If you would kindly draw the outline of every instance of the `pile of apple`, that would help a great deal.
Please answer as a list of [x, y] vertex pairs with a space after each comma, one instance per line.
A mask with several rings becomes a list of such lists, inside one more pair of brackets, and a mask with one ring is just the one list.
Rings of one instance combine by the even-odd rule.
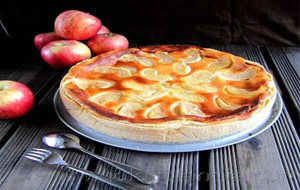
[[128, 48], [129, 44], [127, 38], [119, 34], [111, 33], [107, 27], [103, 26], [100, 19], [87, 13], [77, 10], [69, 10], [59, 14], [55, 19], [54, 28], [54, 32], [42, 33], [35, 36], [34, 41], [35, 46], [40, 50], [41, 56], [46, 63], [56, 68], [68, 68], [83, 60], [90, 58], [92, 54], [97, 55], [111, 50], [124, 49]]
[[[109, 29], [102, 25], [101, 20], [94, 16], [77, 10], [70, 10], [61, 13], [57, 17], [54, 24], [55, 32], [42, 33], [35, 36], [34, 43], [39, 50], [44, 61], [55, 68], [67, 68], [83, 60], [90, 58], [93, 54], [97, 55], [112, 50], [128, 48], [128, 40], [123, 36], [119, 34], [110, 33]], [[12, 119], [24, 116], [31, 110], [34, 105], [34, 96], [31, 90], [25, 85], [16, 81], [4, 80], [0, 80], [0, 119]]]

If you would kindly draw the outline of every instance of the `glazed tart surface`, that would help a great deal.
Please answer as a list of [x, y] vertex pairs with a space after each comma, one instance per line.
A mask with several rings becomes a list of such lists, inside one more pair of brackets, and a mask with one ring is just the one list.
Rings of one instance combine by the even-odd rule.
[[[269, 111], [274, 101], [276, 92], [271, 75], [259, 64], [231, 54], [211, 49], [184, 45], [164, 45], [162, 46], [151, 46], [112, 51], [84, 61], [72, 67], [61, 82], [60, 93], [64, 104], [73, 116], [88, 126], [106, 134], [128, 139], [155, 142], [184, 142], [188, 140], [168, 140], [168, 134], [172, 134], [172, 129], [179, 131], [183, 128], [192, 128], [204, 128], [208, 136], [202, 131], [205, 138], [210, 138], [208, 126], [215, 127], [222, 124], [232, 126], [231, 132], [238, 132], [247, 128], [243, 122], [257, 119], [263, 120], [258, 112]], [[157, 141], [155, 137], [146, 137], [130, 138], [130, 132], [135, 137], [140, 130], [147, 132], [147, 127], [151, 136], [153, 131], [164, 134], [162, 140]], [[108, 124], [106, 122], [113, 124], [121, 124], [118, 131], [127, 135], [118, 135], [115, 126], [111, 129], [98, 129]], [[193, 140], [202, 140], [202, 136], [195, 132]], [[188, 137], [189, 133], [181, 131], [183, 136]], [[86, 121], [87, 117], [93, 120], [93, 124]], [[221, 129], [219, 137], [224, 135]], [[192, 129], [196, 131], [200, 129]]]

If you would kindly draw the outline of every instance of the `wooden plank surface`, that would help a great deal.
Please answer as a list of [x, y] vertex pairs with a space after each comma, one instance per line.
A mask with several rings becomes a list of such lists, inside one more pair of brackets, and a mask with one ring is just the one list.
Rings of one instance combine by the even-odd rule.
[[[12, 80], [20, 82], [27, 85], [32, 91], [34, 93], [35, 97], [35, 98], [40, 95], [41, 95], [41, 91], [43, 90], [43, 86], [45, 86], [57, 75], [58, 71], [55, 70], [50, 68], [45, 65], [35, 65], [37, 64], [30, 65], [24, 64], [20, 64], [20, 66], [15, 70], [9, 74], [8, 74], [8, 70], [3, 73], [0, 72], [0, 76], [1, 80]], [[18, 120], [0, 120], [0, 145], [3, 144], [3, 139], [6, 138], [8, 133], [11, 133], [12, 128], [20, 121]]]
[[209, 162], [210, 168], [210, 189], [232, 189], [239, 190], [241, 187], [241, 183], [239, 177], [239, 171], [237, 157], [238, 157], [236, 149], [236, 146], [229, 146], [223, 148], [212, 150], [210, 154], [210, 158]]
[[249, 140], [237, 146], [237, 155], [238, 165], [240, 170], [240, 174], [241, 188], [244, 189], [289, 189], [289, 185], [287, 179], [275, 142], [271, 130], [266, 130], [263, 134]]
[[[277, 145], [271, 128], [257, 136], [249, 140], [233, 146], [216, 150], [212, 150], [210, 161], [210, 173], [217, 173], [212, 178], [211, 189], [284, 189], [289, 189], [290, 185], [287, 179], [289, 175], [283, 166], [281, 156], [278, 151]], [[236, 46], [219, 47], [221, 50], [230, 52], [236, 55], [238, 55], [260, 63], [266, 68], [268, 68], [259, 49], [251, 46], [246, 47]], [[294, 127], [293, 125], [286, 127]], [[235, 159], [230, 162], [233, 157]]]
[[[296, 108], [298, 113], [298, 118], [300, 115], [300, 61], [300, 48], [291, 48], [271, 47], [267, 47], [267, 49], [270, 55], [273, 62], [273, 66], [277, 69], [278, 76], [284, 85], [283, 84], [283, 88], [287, 90], [286, 98], [289, 94], [289, 97], [292, 101]], [[299, 119], [297, 121], [299, 124]]]
[[300, 189], [300, 142], [299, 137], [294, 127], [289, 114], [285, 106], [283, 108], [283, 113], [282, 113], [280, 118], [279, 118], [278, 122], [276, 122], [272, 128], [273, 133], [275, 137], [276, 142], [278, 149], [287, 177], [291, 189]]
[[[72, 132], [64, 126], [55, 115], [52, 103], [53, 95], [57, 89], [60, 79], [58, 79], [43, 98], [37, 101], [36, 110], [33, 111], [34, 115], [29, 116], [28, 120], [24, 119], [12, 136], [9, 139], [0, 150], [0, 189], [6, 190], [11, 189], [38, 189], [36, 190], [45, 189], [77, 189], [80, 187], [82, 180], [85, 180], [83, 176], [61, 167], [44, 165], [19, 157], [27, 148], [34, 147], [47, 148], [41, 141], [41, 137], [49, 132], [65, 131]], [[66, 161], [73, 165], [83, 168], [87, 168], [91, 158], [88, 156], [73, 150], [54, 150], [61, 153]], [[94, 143], [83, 138], [82, 146], [92, 151], [94, 150]], [[39, 116], [43, 118], [37, 118], [36, 116]]]
[[[198, 180], [199, 174], [198, 170], [199, 164], [199, 152], [169, 154], [159, 153], [148, 153], [121, 149], [108, 146], [105, 146], [102, 155], [108, 158], [122, 162], [136, 167], [148, 172], [153, 173], [159, 176], [159, 182], [151, 187], [154, 189], [161, 190], [198, 190]], [[107, 165], [106, 163], [99, 162], [95, 171], [102, 174], [112, 177], [115, 177], [121, 179], [133, 180], [132, 178], [116, 169]], [[105, 184], [98, 181], [92, 180], [88, 189], [90, 190], [115, 189], [110, 186]]]
[[[258, 136], [248, 141], [235, 145], [209, 151], [171, 154], [147, 153], [116, 148], [96, 143], [82, 137], [82, 145], [88, 149], [109, 158], [141, 168], [159, 175], [160, 182], [152, 188], [164, 190], [182, 190], [207, 189], [209, 183], [211, 189], [300, 189], [299, 179], [300, 165], [300, 158], [299, 154], [300, 142], [288, 109], [284, 106], [283, 112], [279, 119], [270, 129]], [[42, 165], [20, 157], [21, 153], [31, 147], [45, 147], [41, 141], [41, 136], [49, 132], [60, 131], [71, 131], [59, 121], [53, 110], [52, 102], [54, 93], [57, 89], [63, 72], [52, 69], [44, 65], [21, 65], [16, 70], [6, 69], [0, 70], [0, 79], [6, 79], [17, 80], [26, 84], [34, 91], [37, 99], [35, 108], [29, 116], [18, 120], [8, 121], [0, 121], [0, 190], [21, 189], [64, 189], [69, 190], [83, 189], [96, 190], [117, 189], [103, 183], [83, 176], [61, 167]], [[133, 180], [128, 175], [104, 163], [76, 151], [60, 151], [66, 160], [72, 164], [95, 171], [102, 174], [129, 180]], [[263, 64], [267, 68], [263, 53], [257, 47], [247, 46], [211, 46], [211, 47], [235, 54]], [[289, 61], [294, 60], [296, 55], [292, 54], [285, 58]], [[297, 71], [295, 65], [291, 64], [293, 69]], [[209, 163], [208, 169], [208, 156], [210, 152]]]
[[300, 77], [300, 47], [281, 47], [281, 49], [289, 61], [289, 62], [292, 66], [299, 77]]

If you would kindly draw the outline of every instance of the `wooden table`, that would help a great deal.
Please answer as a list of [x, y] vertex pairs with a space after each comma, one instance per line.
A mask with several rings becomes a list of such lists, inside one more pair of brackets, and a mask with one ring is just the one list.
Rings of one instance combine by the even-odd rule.
[[[81, 137], [83, 146], [89, 150], [109, 158], [135, 166], [159, 175], [160, 181], [155, 188], [163, 190], [193, 189], [268, 189], [273, 190], [300, 189], [300, 145], [299, 136], [300, 90], [300, 48], [284, 47], [228, 46], [210, 45], [209, 47], [230, 52], [260, 63], [274, 74], [284, 102], [283, 110], [281, 116], [271, 128], [259, 135], [247, 141], [235, 145], [208, 151], [180, 153], [147, 153], [127, 150], [104, 145]], [[86, 189], [90, 190], [103, 189], [113, 189], [112, 187], [61, 167], [42, 165], [20, 157], [25, 150], [31, 147], [47, 148], [42, 144], [41, 137], [48, 132], [67, 131], [72, 132], [57, 118], [52, 105], [53, 96], [59, 85], [60, 80], [66, 71], [52, 69], [40, 59], [30, 57], [19, 62], [16, 67], [8, 64], [0, 68], [0, 79], [16, 80], [26, 84], [34, 91], [36, 99], [36, 105], [28, 116], [15, 120], [0, 120], [0, 189], [7, 190], [29, 189], [33, 190], [48, 189]], [[70, 150], [66, 151], [59, 151], [69, 163], [87, 169], [106, 175], [110, 175], [122, 178], [129, 177], [118, 170], [77, 151]]]

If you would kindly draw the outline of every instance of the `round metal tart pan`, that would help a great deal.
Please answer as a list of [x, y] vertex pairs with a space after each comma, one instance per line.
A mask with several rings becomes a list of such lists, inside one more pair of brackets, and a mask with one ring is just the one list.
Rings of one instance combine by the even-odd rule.
[[268, 129], [278, 118], [282, 110], [282, 99], [278, 93], [274, 104], [270, 114], [266, 118], [265, 123], [254, 126], [250, 129], [245, 131], [221, 138], [207, 141], [202, 141], [190, 143], [185, 143], [181, 144], [175, 143], [147, 143], [127, 140], [109, 136], [98, 132], [82, 124], [77, 121], [68, 113], [63, 104], [60, 98], [59, 94], [59, 90], [57, 90], [53, 100], [55, 111], [60, 120], [68, 127], [72, 130], [79, 134], [97, 142], [116, 147], [121, 148], [139, 151], [150, 152], [160, 152], [164, 153], [179, 152], [186, 152], [208, 150], [227, 146], [239, 143], [254, 137]]

